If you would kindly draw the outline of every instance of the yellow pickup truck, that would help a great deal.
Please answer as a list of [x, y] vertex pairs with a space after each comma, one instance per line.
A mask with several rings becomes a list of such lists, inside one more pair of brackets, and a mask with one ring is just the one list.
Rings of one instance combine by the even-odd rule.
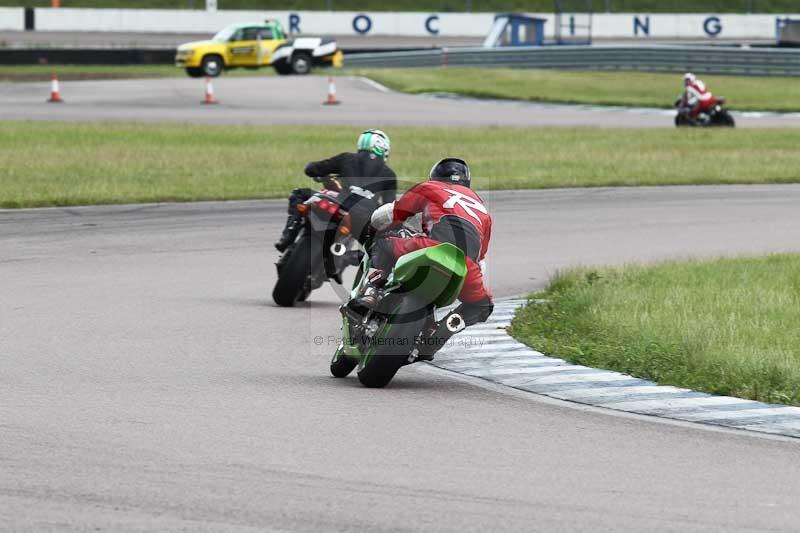
[[247, 68], [257, 68], [271, 66], [280, 74], [308, 74], [314, 65], [324, 65], [341, 66], [343, 62], [343, 54], [333, 39], [314, 37], [299, 37], [292, 40], [288, 39], [279, 22], [274, 20], [268, 20], [264, 22], [234, 24], [225, 28], [209, 40], [186, 43], [179, 46], [175, 58], [176, 66], [184, 68], [190, 77], [208, 76], [215, 77], [220, 75], [223, 70], [242, 67]]

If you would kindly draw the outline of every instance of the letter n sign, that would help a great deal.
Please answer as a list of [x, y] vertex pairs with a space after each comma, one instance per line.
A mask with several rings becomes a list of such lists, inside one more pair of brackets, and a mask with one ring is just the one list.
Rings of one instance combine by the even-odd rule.
[[644, 36], [649, 36], [650, 32], [650, 20], [649, 16], [644, 17], [644, 22], [637, 16], [635, 16], [633, 21], [634, 29], [634, 36], [638, 36], [640, 31], [641, 31]]

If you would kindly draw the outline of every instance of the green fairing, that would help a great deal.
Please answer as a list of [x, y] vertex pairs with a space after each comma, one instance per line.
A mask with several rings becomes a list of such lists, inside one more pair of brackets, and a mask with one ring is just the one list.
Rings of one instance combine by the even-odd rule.
[[417, 294], [430, 296], [429, 302], [434, 304], [438, 307], [449, 305], [455, 301], [461, 291], [467, 272], [465, 256], [462, 250], [448, 242], [412, 252], [399, 258], [393, 270], [393, 281], [402, 284], [407, 290], [412, 290]]

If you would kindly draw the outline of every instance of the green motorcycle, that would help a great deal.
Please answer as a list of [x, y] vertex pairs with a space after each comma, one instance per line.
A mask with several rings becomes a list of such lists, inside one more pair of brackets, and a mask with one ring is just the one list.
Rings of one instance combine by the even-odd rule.
[[[397, 261], [385, 285], [379, 292], [378, 303], [373, 310], [359, 305], [358, 297], [364, 293], [372, 263], [369, 255], [365, 255], [359, 268], [350, 300], [340, 308], [343, 318], [342, 339], [331, 361], [330, 370], [333, 376], [342, 378], [348, 375], [357, 367], [358, 379], [364, 386], [378, 388], [386, 386], [402, 366], [431, 358], [433, 352], [442, 346], [430, 346], [437, 340], [432, 335], [437, 329], [436, 311], [453, 303], [461, 291], [467, 272], [464, 252], [452, 244], [444, 243], [403, 255]], [[463, 330], [465, 326], [463, 318], [459, 314], [451, 313], [443, 319], [448, 330], [453, 334]]]

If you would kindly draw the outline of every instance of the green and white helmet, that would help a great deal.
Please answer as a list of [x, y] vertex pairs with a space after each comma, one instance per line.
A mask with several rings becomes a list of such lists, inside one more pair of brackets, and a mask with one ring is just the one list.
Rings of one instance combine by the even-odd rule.
[[368, 151], [380, 157], [388, 158], [390, 152], [391, 146], [390, 140], [387, 134], [380, 130], [374, 129], [363, 131], [359, 137], [357, 144], [357, 151]]

